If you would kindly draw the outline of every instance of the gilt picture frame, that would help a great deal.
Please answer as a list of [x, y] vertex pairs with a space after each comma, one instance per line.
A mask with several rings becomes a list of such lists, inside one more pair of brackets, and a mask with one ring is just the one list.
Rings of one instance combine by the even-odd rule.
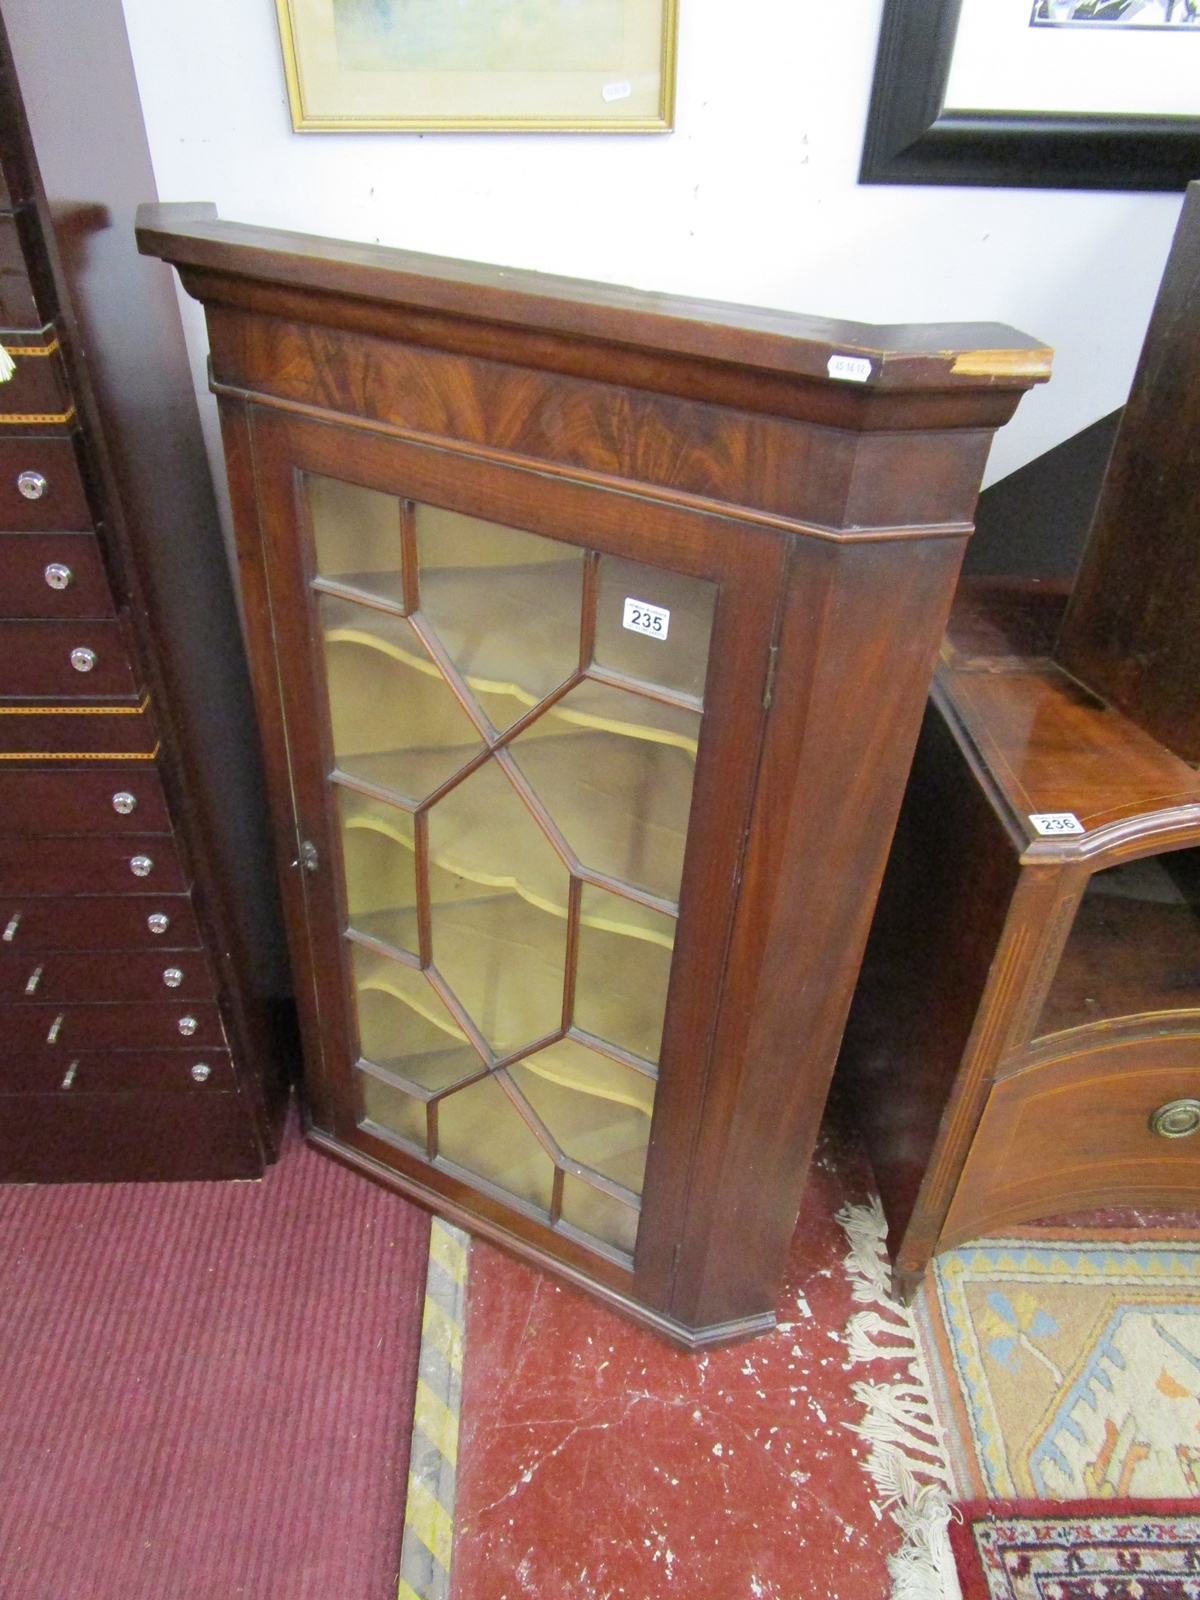
[[1192, 0], [1177, 0], [1188, 12], [1159, 0], [885, 0], [859, 178], [862, 183], [1064, 188], [1123, 191], [1179, 191], [1200, 174], [1200, 7]]
[[292, 124], [296, 132], [475, 131], [670, 132], [673, 126], [677, 0], [276, 0]]

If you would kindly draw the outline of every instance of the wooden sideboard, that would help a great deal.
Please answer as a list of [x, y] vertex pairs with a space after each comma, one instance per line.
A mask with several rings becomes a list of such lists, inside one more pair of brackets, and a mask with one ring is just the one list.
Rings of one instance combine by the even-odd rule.
[[888, 1221], [898, 1291], [911, 1297], [934, 1251], [1029, 1220], [1109, 1207], [1194, 1205], [1200, 1182], [1200, 1071], [1200, 774], [1069, 676], [1049, 656], [1067, 594], [1061, 587], [969, 578], [959, 588], [838, 1063], [839, 1085], [866, 1140]]
[[250, 642], [304, 1038], [309, 1137], [322, 1148], [693, 1348], [769, 1328], [834, 1058], [992, 433], [1050, 367], [1046, 349], [1001, 326], [875, 328], [699, 302], [224, 223], [211, 208], [160, 206], [138, 213], [141, 249], [171, 262], [206, 310], [233, 495]]
[[1200, 183], [1189, 187], [1078, 575], [1071, 581], [965, 578], [959, 586], [841, 1053], [838, 1082], [867, 1141], [887, 1216], [898, 1290], [913, 1294], [934, 1251], [1024, 1221], [1124, 1206], [1194, 1206], [1200, 1190], [1200, 830], [1200, 687], [1196, 424], [1200, 414]]

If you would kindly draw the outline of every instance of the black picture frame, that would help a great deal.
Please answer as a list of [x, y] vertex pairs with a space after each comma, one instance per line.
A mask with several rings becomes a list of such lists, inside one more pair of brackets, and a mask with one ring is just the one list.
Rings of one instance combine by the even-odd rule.
[[1200, 177], [1200, 117], [974, 112], [946, 113], [944, 103], [962, 0], [885, 0], [859, 179], [863, 184], [912, 184], [1171, 192], [1184, 190], [1190, 180]]

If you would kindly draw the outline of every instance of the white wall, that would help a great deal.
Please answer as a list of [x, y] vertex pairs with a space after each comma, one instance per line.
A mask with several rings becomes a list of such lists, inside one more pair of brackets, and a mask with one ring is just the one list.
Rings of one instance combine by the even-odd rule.
[[[226, 218], [677, 292], [869, 321], [994, 320], [1008, 322], [1056, 347], [1055, 377], [1022, 402], [1015, 419], [996, 437], [987, 482], [1006, 474], [1124, 402], [1178, 213], [1181, 196], [857, 186], [856, 180], [882, 0], [741, 0], [681, 0], [676, 131], [671, 135], [295, 135], [290, 127], [273, 0], [207, 0], [188, 6], [156, 0], [123, 0], [161, 200], [213, 200]], [[196, 371], [203, 386], [204, 326], [195, 306], [185, 318]]]

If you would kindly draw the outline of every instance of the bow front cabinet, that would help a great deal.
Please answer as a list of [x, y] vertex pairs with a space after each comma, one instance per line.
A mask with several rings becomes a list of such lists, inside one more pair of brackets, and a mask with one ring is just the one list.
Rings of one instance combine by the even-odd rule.
[[992, 433], [1048, 368], [1048, 351], [1005, 327], [869, 328], [659, 296], [222, 223], [209, 207], [142, 210], [140, 248], [172, 262], [207, 312], [305, 1048], [308, 1135], [320, 1147], [694, 1349], [768, 1328], [819, 1119]]

